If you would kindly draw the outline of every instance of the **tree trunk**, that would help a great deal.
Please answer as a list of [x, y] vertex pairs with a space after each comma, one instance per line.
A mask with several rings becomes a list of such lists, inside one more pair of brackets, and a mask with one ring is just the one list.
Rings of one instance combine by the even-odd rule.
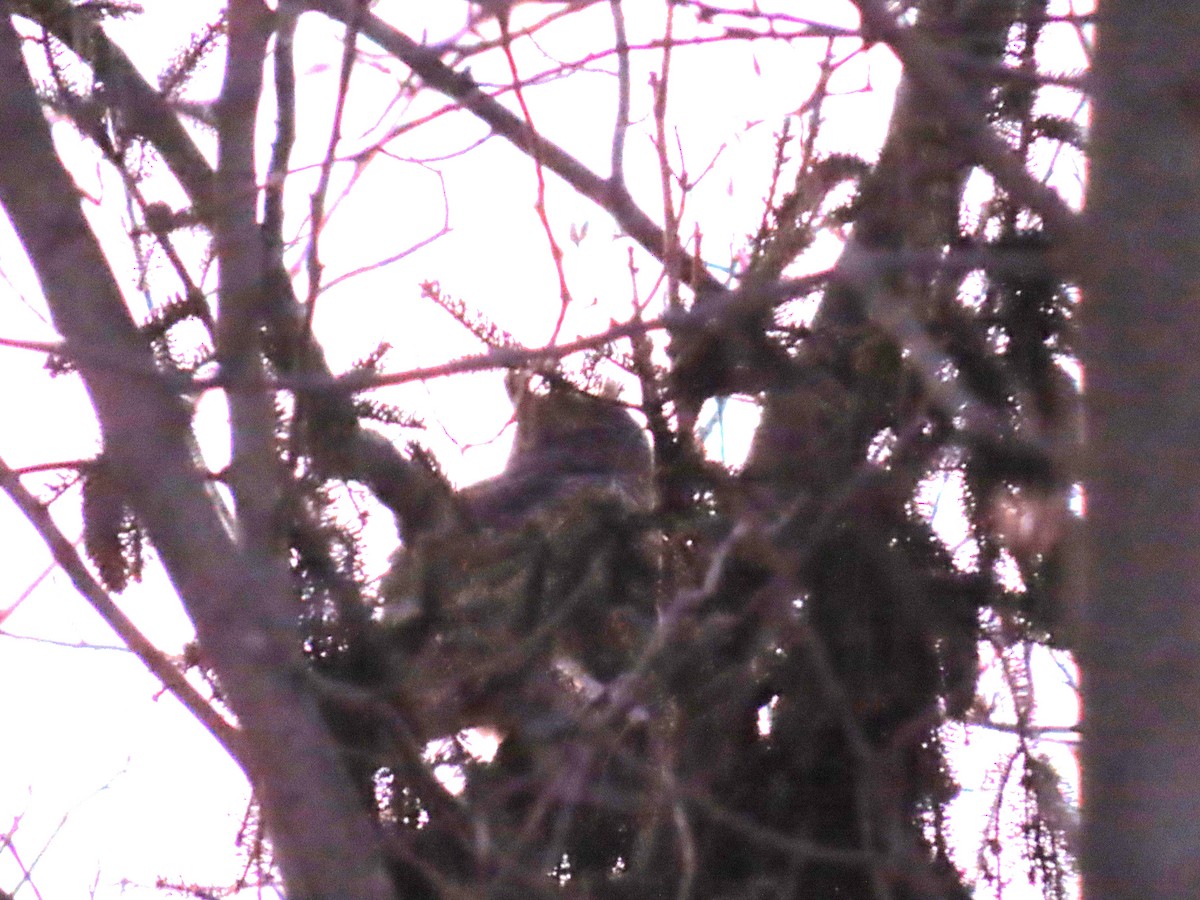
[[1087, 205], [1091, 242], [1078, 256], [1085, 290], [1083, 342], [1087, 384], [1089, 454], [1087, 477], [1090, 595], [1084, 612], [1085, 636], [1081, 650], [1086, 714], [1083, 771], [1085, 830], [1084, 893], [1093, 900], [1191, 898], [1200, 884], [1200, 564], [1200, 356], [1200, 254], [1196, 254], [1200, 227], [1200, 6], [1161, 0], [1113, 0], [1099, 5], [1099, 34], [1093, 82], [1092, 170]]
[[293, 900], [374, 899], [392, 896], [369, 815], [355, 804], [353, 791], [319, 711], [295, 637], [295, 604], [285, 568], [261, 564], [261, 556], [246, 552], [227, 530], [189, 445], [190, 424], [186, 407], [157, 370], [147, 342], [138, 334], [100, 247], [80, 208], [78, 192], [57, 155], [22, 54], [9, 5], [0, 0], [0, 119], [6, 129], [0, 143], [0, 200], [36, 271], [56, 327], [65, 339], [64, 354], [78, 369], [99, 419], [107, 463], [151, 538], [195, 626], [208, 664], [216, 673], [242, 729], [241, 762], [264, 809], [273, 848]]

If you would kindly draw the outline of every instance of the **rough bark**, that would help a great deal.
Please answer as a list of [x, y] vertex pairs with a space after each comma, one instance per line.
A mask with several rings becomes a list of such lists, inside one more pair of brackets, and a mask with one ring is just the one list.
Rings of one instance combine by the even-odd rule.
[[0, 118], [5, 124], [5, 138], [0, 143], [0, 199], [36, 270], [55, 322], [80, 370], [101, 426], [106, 458], [148, 532], [195, 625], [207, 659], [217, 673], [244, 734], [242, 763], [262, 800], [275, 850], [293, 898], [385, 898], [391, 896], [368, 816], [358, 809], [310, 690], [295, 639], [290, 587], [283, 569], [255, 565], [227, 531], [189, 447], [188, 408], [156, 374], [151, 351], [136, 330], [99, 245], [82, 214], [77, 191], [58, 158], [26, 67], [8, 3], [0, 3]]
[[1088, 521], [1091, 552], [1083, 663], [1086, 718], [1083, 769], [1085, 829], [1085, 893], [1096, 900], [1193, 898], [1200, 880], [1200, 640], [1200, 479], [1195, 456], [1200, 442], [1200, 314], [1200, 256], [1196, 251], [1200, 222], [1200, 7], [1164, 1], [1113, 0], [1100, 4], [1094, 95], [1091, 180], [1087, 202], [1091, 240], [1078, 254], [1085, 286], [1084, 331], [1089, 436]]

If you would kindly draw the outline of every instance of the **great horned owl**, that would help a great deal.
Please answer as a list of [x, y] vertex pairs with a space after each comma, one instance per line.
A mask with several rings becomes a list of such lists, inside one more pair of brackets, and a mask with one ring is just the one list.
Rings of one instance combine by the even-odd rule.
[[384, 620], [402, 657], [408, 695], [419, 698], [425, 733], [440, 734], [471, 724], [503, 722], [517, 706], [525, 710], [558, 701], [552, 672], [566, 662], [603, 681], [628, 668], [654, 618], [655, 544], [648, 523], [652, 492], [651, 452], [643, 430], [616, 398], [591, 396], [561, 380], [549, 379], [543, 390], [534, 390], [526, 374], [509, 379], [517, 426], [515, 442], [503, 474], [460, 491], [456, 499], [462, 510], [451, 526], [406, 538], [382, 586]]

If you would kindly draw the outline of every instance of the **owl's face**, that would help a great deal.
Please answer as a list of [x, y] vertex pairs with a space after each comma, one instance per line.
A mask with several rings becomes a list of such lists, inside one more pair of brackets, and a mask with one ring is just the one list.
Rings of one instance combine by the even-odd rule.
[[651, 489], [652, 456], [644, 431], [625, 408], [614, 400], [591, 396], [567, 385], [555, 384], [542, 394], [527, 388], [513, 392], [516, 408], [517, 430], [513, 448], [503, 474], [461, 492], [476, 523], [510, 525], [552, 502], [586, 488], [606, 490], [639, 507], [648, 506]]
[[627, 410], [614, 400], [595, 397], [566, 386], [554, 385], [545, 395], [526, 392], [517, 405], [517, 432], [507, 469], [604, 474], [648, 474], [651, 463], [650, 451], [643, 431]]

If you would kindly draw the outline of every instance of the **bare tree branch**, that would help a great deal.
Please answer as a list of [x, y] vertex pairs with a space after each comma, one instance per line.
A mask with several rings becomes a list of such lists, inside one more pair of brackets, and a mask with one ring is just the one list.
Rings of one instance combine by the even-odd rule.
[[[887, 43], [901, 60], [907, 74], [936, 104], [937, 115], [944, 118], [958, 132], [956, 139], [1016, 200], [1038, 213], [1052, 232], [1064, 240], [1064, 247], [1080, 236], [1078, 216], [1052, 188], [1035, 179], [1008, 145], [990, 129], [983, 115], [983, 107], [971, 98], [974, 93], [953, 68], [946, 64], [937, 44], [918, 28], [901, 25], [882, 0], [854, 0], [862, 18], [864, 36]], [[998, 23], [1004, 23], [1007, 17], [998, 3], [992, 18]]]
[[[189, 446], [190, 423], [187, 407], [160, 382], [129, 379], [102, 366], [83, 363], [80, 372], [100, 422], [106, 459], [133, 509], [145, 525], [195, 625], [206, 656], [222, 683], [245, 734], [241, 760], [265, 808], [281, 867], [300, 897], [386, 898], [392, 895], [368, 815], [354, 803], [354, 794], [306, 681], [304, 665], [293, 637], [295, 615], [286, 572], [254, 565], [232, 542]], [[0, 117], [11, 131], [0, 145], [0, 198], [32, 262], [46, 296], [57, 329], [69, 341], [94, 344], [149, 368], [154, 364], [148, 347], [137, 332], [99, 245], [83, 217], [76, 188], [59, 161], [25, 64], [7, 0], [0, 2]]]
[[[362, 20], [362, 33], [411, 68], [427, 85], [457, 101], [464, 108], [489, 125], [499, 135], [558, 175], [580, 194], [609, 212], [627, 233], [650, 254], [664, 263], [665, 233], [634, 202], [622, 184], [598, 176], [565, 150], [537, 133], [524, 121], [481, 90], [469, 73], [455, 71], [443, 63], [437, 49], [420, 44], [375, 16], [367, 15]], [[723, 286], [684, 251], [677, 254], [678, 276], [682, 283], [717, 292], [723, 291]], [[356, 5], [350, 0], [306, 0], [306, 6], [348, 26], [355, 21]]]
[[270, 14], [260, 0], [237, 0], [228, 7], [229, 46], [224, 82], [218, 102], [218, 200], [214, 200], [212, 221], [218, 264], [219, 313], [217, 320], [217, 354], [227, 381], [233, 441], [230, 482], [236, 502], [242, 546], [282, 572], [281, 547], [276, 537], [282, 500], [282, 474], [275, 450], [276, 415], [272, 398], [263, 385], [262, 327], [267, 315], [267, 282], [263, 238], [256, 221], [257, 183], [255, 161], [255, 135]]
[[88, 570], [72, 544], [58, 527], [43, 504], [21, 483], [17, 474], [0, 458], [0, 485], [30, 522], [48, 546], [57, 565], [65, 571], [76, 589], [90, 604], [159, 681], [170, 690], [235, 760], [241, 757], [239, 744], [241, 737], [236, 728], [224, 719], [184, 676], [175, 664], [150, 641], [125, 614]]

